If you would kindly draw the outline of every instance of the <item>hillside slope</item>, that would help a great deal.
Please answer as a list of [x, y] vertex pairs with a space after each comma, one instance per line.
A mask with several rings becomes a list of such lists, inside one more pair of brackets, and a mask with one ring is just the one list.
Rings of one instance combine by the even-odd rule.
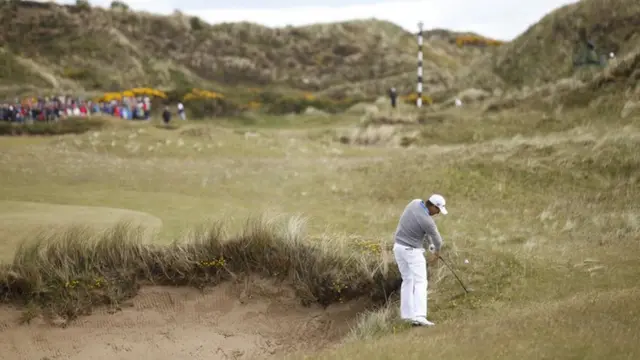
[[[0, 64], [4, 64], [0, 78], [0, 86], [100, 90], [114, 90], [143, 85], [162, 88], [189, 86], [247, 85], [256, 86], [279, 86], [307, 91], [328, 90], [335, 93], [371, 92], [380, 93], [387, 86], [395, 86], [404, 91], [412, 91], [415, 82], [416, 42], [414, 35], [391, 23], [374, 20], [368, 20], [275, 29], [249, 23], [209, 25], [198, 19], [177, 12], [170, 16], [159, 16], [117, 8], [108, 10], [83, 6], [62, 6], [49, 3], [21, 2], [1, 2], [0, 23]], [[467, 64], [474, 54], [483, 53], [482, 49], [469, 47], [459, 48], [450, 42], [439, 41], [425, 44], [425, 84], [435, 89], [448, 85], [453, 78], [453, 73]]]
[[[619, 57], [629, 54], [640, 41], [640, 34], [637, 30], [640, 23], [640, 3], [633, 0], [583, 0], [574, 4], [564, 6], [551, 12], [515, 39], [501, 47], [494, 57], [481, 59], [473, 64], [466, 73], [461, 73], [459, 79], [467, 82], [468, 86], [497, 87], [511, 87], [534, 86], [572, 76], [582, 78], [586, 75], [587, 79], [596, 74], [603, 68], [596, 63], [602, 58], [606, 58], [611, 51]], [[588, 41], [596, 48], [591, 52], [588, 48]]]
[[[424, 41], [423, 50], [425, 60], [423, 82], [425, 93], [435, 93], [447, 90], [457, 84], [456, 74], [466, 70], [469, 65], [481, 59], [490, 58], [495, 52], [498, 47], [492, 46], [479, 46], [470, 44], [459, 46], [456, 41], [465, 38], [472, 38], [480, 41], [491, 40], [475, 33], [464, 33], [441, 29], [435, 29], [424, 31]], [[403, 93], [413, 92], [416, 86], [416, 60], [412, 57], [407, 71], [393, 76], [372, 78], [363, 81], [342, 83], [338, 85], [331, 86], [323, 91], [326, 94], [358, 93], [363, 94], [380, 94], [393, 85]], [[411, 40], [412, 46], [408, 47], [407, 52], [411, 54], [416, 53], [415, 40]], [[405, 34], [413, 39], [414, 34]]]

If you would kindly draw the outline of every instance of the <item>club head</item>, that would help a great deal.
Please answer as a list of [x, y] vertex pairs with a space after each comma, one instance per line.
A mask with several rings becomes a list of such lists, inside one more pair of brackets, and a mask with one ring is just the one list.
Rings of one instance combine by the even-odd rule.
[[465, 297], [469, 295], [473, 292], [473, 289], [469, 288], [467, 288], [467, 289], [461, 292], [456, 295], [454, 295], [451, 299], [453, 300]]

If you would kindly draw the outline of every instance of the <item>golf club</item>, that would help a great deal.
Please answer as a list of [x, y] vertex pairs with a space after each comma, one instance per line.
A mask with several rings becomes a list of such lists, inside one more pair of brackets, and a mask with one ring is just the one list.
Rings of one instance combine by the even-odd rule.
[[448, 263], [448, 262], [444, 260], [444, 258], [440, 255], [438, 255], [438, 257], [445, 265], [451, 272], [460, 284], [464, 290], [467, 295], [469, 293], [471, 289], [467, 289], [467, 288], [461, 280], [456, 273]]

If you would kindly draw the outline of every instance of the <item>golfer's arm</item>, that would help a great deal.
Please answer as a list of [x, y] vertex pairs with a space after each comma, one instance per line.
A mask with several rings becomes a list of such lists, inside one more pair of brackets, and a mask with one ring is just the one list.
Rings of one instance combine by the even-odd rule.
[[429, 218], [422, 222], [423, 229], [425, 232], [426, 236], [430, 238], [435, 248], [435, 251], [439, 252], [443, 242], [443, 240], [440, 234], [434, 221], [430, 218]]

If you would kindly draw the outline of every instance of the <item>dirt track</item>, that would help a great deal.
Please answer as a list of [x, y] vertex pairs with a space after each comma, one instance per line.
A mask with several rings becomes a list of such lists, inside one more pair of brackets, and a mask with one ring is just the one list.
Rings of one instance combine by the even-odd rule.
[[57, 327], [39, 318], [26, 325], [17, 325], [21, 311], [5, 307], [0, 309], [0, 359], [51, 359], [89, 359], [94, 360], [111, 359], [252, 359], [277, 358], [286, 353], [303, 349], [312, 350], [336, 344], [348, 330], [356, 314], [364, 308], [362, 304], [340, 305], [324, 310], [318, 307], [305, 308], [300, 305], [289, 288], [261, 280], [253, 280], [240, 284], [225, 284], [200, 292], [194, 289], [155, 287], [143, 288], [127, 307], [113, 314], [98, 308], [92, 315], [78, 319], [64, 327]]

